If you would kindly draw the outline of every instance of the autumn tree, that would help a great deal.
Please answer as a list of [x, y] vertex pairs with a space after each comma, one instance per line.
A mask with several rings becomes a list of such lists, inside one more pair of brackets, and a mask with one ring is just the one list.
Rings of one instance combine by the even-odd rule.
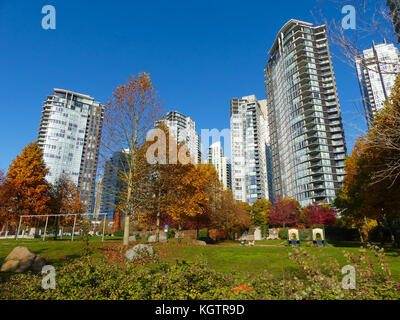
[[194, 164], [190, 163], [183, 165], [175, 165], [170, 167], [170, 168], [177, 179], [177, 183], [173, 187], [168, 190], [168, 198], [175, 200], [168, 203], [167, 210], [170, 215], [177, 224], [178, 226], [178, 231], [181, 232], [182, 227], [195, 217], [199, 217], [203, 212], [204, 207], [200, 206], [204, 203], [206, 195], [199, 191], [204, 179], [196, 174], [200, 173]]
[[390, 96], [385, 102], [384, 108], [377, 112], [374, 118], [373, 124], [366, 137], [365, 152], [368, 158], [371, 171], [371, 183], [381, 183], [385, 185], [387, 189], [396, 188], [400, 185], [400, 76], [397, 77]]
[[396, 221], [399, 217], [400, 211], [400, 167], [400, 76], [393, 87], [391, 96], [386, 100], [384, 108], [377, 112], [371, 128], [367, 134], [359, 138], [355, 144], [351, 156], [347, 158], [345, 164], [346, 176], [334, 204], [341, 209], [341, 214], [351, 218], [359, 228], [366, 223], [366, 219], [376, 220], [379, 225], [387, 227], [395, 237], [400, 246], [400, 237], [394, 230]]
[[277, 197], [271, 207], [270, 214], [270, 223], [274, 225], [280, 225], [284, 227], [294, 225], [299, 222], [300, 215], [299, 208], [300, 210], [300, 205], [298, 201], [294, 199], [288, 198], [283, 198]]
[[17, 224], [20, 216], [25, 215], [49, 214], [49, 209], [47, 205], [50, 198], [48, 195], [49, 186], [45, 178], [48, 171], [43, 160], [43, 154], [36, 141], [35, 142], [27, 145], [23, 150], [21, 154], [16, 157], [11, 164], [3, 183], [0, 200], [1, 214], [5, 223], [10, 224]]
[[252, 220], [255, 226], [264, 226], [268, 224], [270, 212], [272, 205], [272, 204], [269, 200], [263, 199], [257, 199], [257, 201], [251, 206], [251, 210]]
[[121, 229], [121, 225], [120, 212], [117, 210], [114, 215], [113, 219], [113, 223], [112, 227], [111, 232], [114, 232]]
[[250, 206], [247, 202], [244, 202], [238, 201], [237, 204], [239, 206], [248, 214], [251, 215], [252, 208], [251, 204]]
[[147, 174], [146, 169], [145, 156], [139, 156], [140, 149], [142, 149], [146, 139], [146, 135], [153, 126], [155, 121], [161, 119], [162, 113], [157, 92], [151, 81], [149, 73], [140, 73], [136, 76], [132, 76], [126, 84], [122, 84], [116, 88], [108, 102], [105, 110], [103, 126], [102, 153], [103, 159], [109, 159], [113, 153], [123, 151], [125, 159], [123, 168], [117, 167], [115, 169], [120, 180], [126, 185], [124, 192], [116, 196], [121, 197], [121, 202], [125, 204], [121, 209], [125, 217], [124, 221], [124, 237], [123, 244], [128, 246], [129, 228], [129, 219], [132, 215], [139, 214], [143, 207], [146, 197], [142, 197], [143, 183], [147, 177], [141, 176]]
[[189, 214], [191, 220], [195, 222], [197, 237], [199, 237], [199, 231], [201, 226], [206, 226], [209, 222], [211, 211], [216, 209], [214, 205], [220, 195], [222, 188], [222, 186], [218, 178], [217, 172], [212, 164], [199, 164], [195, 166], [189, 174], [190, 184], [193, 189], [192, 195], [190, 197], [190, 203], [192, 210]]
[[[150, 166], [149, 187], [149, 196], [146, 206], [146, 219], [148, 222], [155, 221], [156, 227], [156, 242], [158, 242], [162, 219], [164, 223], [171, 218], [168, 213], [168, 208], [174, 207], [174, 203], [176, 200], [176, 186], [181, 183], [182, 176], [188, 173], [193, 166], [189, 163], [194, 161], [191, 161], [187, 146], [183, 142], [177, 143], [176, 138], [173, 134], [170, 134], [168, 126], [163, 122], [159, 122], [153, 130], [149, 133], [146, 144], [147, 146], [146, 157]], [[189, 167], [184, 167], [186, 165]]]
[[48, 202], [48, 206], [51, 211], [51, 214], [56, 215], [53, 219], [55, 230], [54, 240], [56, 240], [60, 224], [61, 220], [64, 225], [72, 225], [75, 219], [75, 216], [61, 216], [59, 215], [74, 214], [78, 214], [85, 213], [87, 209], [83, 201], [81, 200], [80, 193], [76, 185], [67, 177], [67, 176], [63, 175], [57, 179], [54, 184], [51, 185], [48, 193], [50, 198]]
[[6, 215], [4, 214], [6, 209], [6, 207], [5, 205], [8, 199], [6, 199], [7, 193], [5, 189], [5, 186], [6, 178], [3, 170], [0, 169], [0, 225], [2, 228], [3, 230], [6, 220]]
[[301, 210], [301, 214], [303, 217], [305, 224], [311, 227], [318, 226], [324, 226], [331, 225], [334, 221], [336, 217], [335, 211], [330, 205], [326, 204], [319, 204], [315, 202], [305, 207]]
[[251, 219], [249, 214], [245, 210], [243, 205], [239, 203], [234, 200], [232, 192], [229, 190], [221, 190], [220, 197], [215, 211], [212, 212], [210, 218], [211, 224], [216, 230], [216, 234], [218, 237], [218, 230], [223, 230], [227, 232], [228, 238], [233, 239], [233, 232], [241, 232], [248, 228], [251, 223]]

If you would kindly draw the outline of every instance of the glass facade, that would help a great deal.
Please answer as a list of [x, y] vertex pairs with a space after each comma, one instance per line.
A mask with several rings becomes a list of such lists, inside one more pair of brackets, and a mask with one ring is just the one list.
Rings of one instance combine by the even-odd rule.
[[123, 172], [128, 168], [126, 155], [122, 152], [115, 152], [111, 158], [105, 163], [104, 173], [102, 187], [100, 210], [101, 213], [107, 213], [107, 219], [113, 219], [115, 211], [120, 199], [120, 194], [126, 186], [126, 183], [123, 182], [120, 175]]
[[368, 127], [370, 127], [373, 120], [374, 114], [384, 106], [384, 101], [389, 97], [397, 75], [400, 71], [400, 54], [398, 49], [392, 44], [388, 44], [385, 42], [381, 44], [373, 44], [372, 48], [363, 51], [362, 55], [357, 57], [356, 64], [357, 73]]
[[273, 173], [273, 191], [276, 196], [296, 198], [303, 206], [313, 202], [328, 203], [332, 202], [344, 176], [344, 162], [346, 151], [341, 115], [332, 63], [324, 26], [313, 27], [312, 24], [295, 20], [291, 20], [281, 28], [269, 53], [270, 57], [265, 71], [266, 103]]
[[266, 134], [267, 126], [264, 114], [262, 110], [262, 101], [258, 101], [254, 95], [240, 98], [232, 98], [230, 108], [231, 112], [231, 128], [232, 178], [232, 190], [234, 197], [237, 201], [247, 202], [252, 205], [257, 199], [269, 199], [268, 186], [267, 165], [266, 158], [267, 154], [266, 149]]
[[60, 89], [54, 89], [53, 95], [47, 97], [42, 110], [42, 115], [39, 129], [38, 140], [39, 146], [42, 148], [46, 165], [50, 169], [46, 178], [50, 183], [54, 183], [57, 179], [64, 175], [68, 176], [79, 188], [82, 199], [91, 211], [93, 211], [95, 186], [99, 147], [103, 118], [104, 106], [97, 102], [92, 98], [88, 96]]

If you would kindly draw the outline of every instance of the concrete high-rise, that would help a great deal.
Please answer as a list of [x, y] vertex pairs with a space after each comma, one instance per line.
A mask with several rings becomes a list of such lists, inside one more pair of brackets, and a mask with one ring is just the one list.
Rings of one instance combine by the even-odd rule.
[[229, 158], [223, 156], [223, 149], [219, 140], [211, 145], [208, 149], [207, 162], [213, 165], [218, 173], [219, 179], [224, 189], [231, 189], [231, 166]]
[[269, 52], [269, 59], [265, 69], [266, 101], [267, 116], [270, 138], [273, 173], [273, 187], [275, 196], [296, 198], [303, 206], [313, 202], [326, 203], [332, 203], [344, 177], [344, 161], [346, 153], [346, 149], [340, 109], [331, 57], [327, 40], [325, 26], [314, 26], [309, 23], [291, 19], [281, 28]]
[[373, 43], [372, 47], [362, 52], [364, 53], [356, 58], [356, 67], [366, 119], [369, 128], [371, 126], [375, 113], [384, 106], [384, 101], [391, 95], [391, 90], [395, 82], [396, 77], [400, 70], [400, 57], [399, 50], [392, 44], [385, 43], [377, 44]]
[[261, 198], [266, 199], [270, 198], [268, 187], [267, 160], [266, 143], [267, 126], [264, 109], [265, 105], [265, 101], [258, 101], [254, 95], [231, 99], [230, 108], [231, 138], [232, 192], [236, 200], [253, 204], [256, 200]]
[[189, 151], [190, 155], [193, 159], [195, 164], [201, 163], [200, 137], [196, 131], [196, 126], [194, 121], [190, 118], [177, 111], [169, 111], [166, 116], [165, 119], [157, 121], [155, 125], [159, 122], [164, 122], [169, 128], [170, 134], [174, 135], [178, 143], [183, 142], [185, 143]]
[[81, 198], [88, 207], [89, 211], [93, 211], [95, 195], [96, 176], [104, 110], [104, 106], [99, 102], [96, 101], [90, 96], [61, 89], [54, 89], [53, 94], [48, 96], [44, 102], [38, 136], [38, 142], [43, 151], [45, 164], [49, 168], [49, 172], [46, 178], [52, 184], [59, 178], [64, 175], [73, 181], [77, 186], [80, 192]]

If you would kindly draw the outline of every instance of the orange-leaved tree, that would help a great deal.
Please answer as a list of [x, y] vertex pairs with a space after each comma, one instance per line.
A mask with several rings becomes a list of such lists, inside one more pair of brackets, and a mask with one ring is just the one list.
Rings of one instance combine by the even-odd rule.
[[42, 151], [36, 142], [27, 145], [23, 150], [21, 154], [16, 157], [11, 164], [8, 171], [3, 184], [3, 190], [1, 196], [1, 214], [5, 222], [9, 224], [17, 224], [19, 217], [23, 215], [33, 215], [46, 214], [50, 213], [48, 206], [48, 202], [50, 198], [48, 194], [49, 185], [45, 179], [48, 170], [45, 165]]
[[123, 160], [124, 167], [117, 166], [113, 169], [117, 172], [119, 182], [126, 186], [123, 193], [117, 195], [113, 195], [121, 198], [120, 204], [125, 204], [119, 206], [124, 216], [124, 235], [123, 244], [128, 246], [129, 230], [129, 223], [130, 217], [140, 213], [145, 203], [146, 197], [142, 197], [143, 180], [141, 174], [147, 175], [143, 161], [144, 157], [139, 157], [139, 153], [145, 142], [149, 130], [153, 128], [154, 122], [162, 117], [162, 111], [157, 92], [150, 78], [149, 74], [143, 72], [131, 77], [126, 84], [122, 84], [117, 87], [108, 101], [104, 116], [102, 146], [101, 152], [103, 160], [107, 160], [116, 152], [123, 152], [124, 162]]
[[[79, 191], [77, 187], [67, 176], [64, 175], [57, 179], [55, 183], [50, 186], [49, 193], [50, 198], [48, 202], [48, 206], [50, 209], [52, 214], [57, 216], [52, 218], [54, 225], [55, 231], [54, 239], [56, 239], [58, 232], [60, 223], [62, 220], [63, 225], [72, 225], [75, 220], [75, 216], [60, 216], [60, 215], [85, 213], [87, 209], [85, 205], [81, 199]], [[80, 216], [78, 221], [80, 222], [81, 218]]]

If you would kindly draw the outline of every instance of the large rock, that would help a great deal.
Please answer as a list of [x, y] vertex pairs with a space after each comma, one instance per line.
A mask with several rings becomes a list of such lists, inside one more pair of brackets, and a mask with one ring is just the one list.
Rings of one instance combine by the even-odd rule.
[[204, 241], [198, 240], [191, 240], [189, 243], [192, 245], [205, 246], [208, 244]]
[[[160, 234], [159, 237], [159, 242], [165, 243], [167, 242], [167, 238], [166, 234]], [[148, 238], [148, 242], [156, 242], [156, 235], [152, 235]]]
[[10, 260], [8, 261], [7, 261], [2, 265], [1, 270], [3, 272], [16, 272], [16, 269], [17, 271], [19, 265], [19, 261], [15, 260]]
[[155, 255], [154, 254], [154, 250], [152, 245], [144, 244], [139, 244], [128, 250], [127, 251], [125, 254], [125, 258], [130, 261], [133, 260], [151, 256]]
[[41, 272], [42, 267], [47, 263], [42, 257], [37, 256], [30, 250], [26, 247], [17, 247], [12, 250], [10, 254], [6, 257], [5, 262], [1, 268], [1, 271], [6, 272], [15, 272], [20, 273], [25, 272], [29, 270], [36, 272]]
[[129, 236], [128, 240], [133, 242], [137, 241], [136, 236], [137, 235], [132, 235], [134, 236]]
[[39, 256], [36, 256], [31, 266], [31, 270], [36, 273], [41, 273], [41, 272], [43, 268], [46, 264], [46, 260], [43, 258]]

